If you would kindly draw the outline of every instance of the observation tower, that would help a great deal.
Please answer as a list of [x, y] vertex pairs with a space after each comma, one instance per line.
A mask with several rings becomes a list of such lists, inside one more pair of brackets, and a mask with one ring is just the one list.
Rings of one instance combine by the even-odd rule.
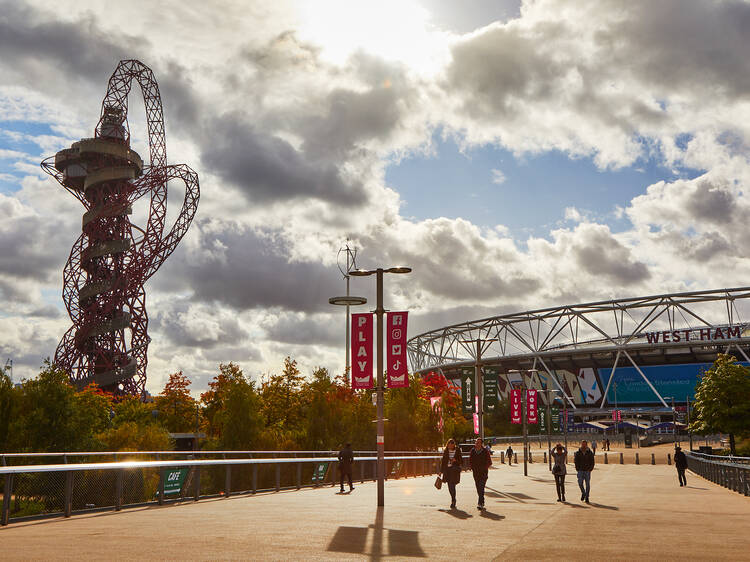
[[[151, 69], [136, 60], [122, 60], [110, 79], [93, 138], [83, 139], [42, 162], [42, 168], [83, 204], [82, 232], [74, 244], [63, 272], [63, 300], [73, 324], [63, 337], [55, 353], [54, 363], [67, 372], [72, 383], [80, 389], [93, 382], [108, 392], [142, 396], [145, 392], [147, 352], [149, 341], [144, 284], [174, 250], [186, 232], [196, 212], [199, 198], [198, 175], [186, 165], [167, 165], [163, 113], [159, 89]], [[145, 164], [140, 155], [130, 148], [130, 133], [127, 118], [128, 96], [133, 80], [138, 82], [143, 95], [148, 133], [149, 161]], [[185, 195], [180, 213], [171, 228], [166, 232], [167, 184], [172, 179], [180, 179], [185, 184]], [[143, 198], [148, 198], [148, 211], [141, 225], [131, 218], [134, 203]]]

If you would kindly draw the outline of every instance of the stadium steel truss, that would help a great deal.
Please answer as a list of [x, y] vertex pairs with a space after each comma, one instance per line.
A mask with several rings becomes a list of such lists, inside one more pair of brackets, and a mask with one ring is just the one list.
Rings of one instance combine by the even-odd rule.
[[[669, 407], [641, 368], [651, 365], [714, 362], [717, 353], [731, 352], [741, 360], [750, 362], [750, 287], [739, 288], [701, 291], [614, 300], [542, 309], [460, 323], [417, 335], [408, 341], [408, 352], [412, 370], [417, 373], [438, 372], [447, 373], [478, 364], [497, 368], [500, 373], [521, 372], [532, 389], [544, 387], [535, 378], [540, 374], [550, 381], [549, 386], [560, 390], [569, 406], [577, 408], [569, 396], [570, 387], [557, 373], [562, 370], [576, 373], [585, 368], [611, 367], [613, 375], [618, 367], [634, 367], [663, 406]], [[596, 404], [605, 408], [612, 376]]]
[[[143, 395], [145, 391], [148, 337], [144, 284], [174, 250], [187, 230], [196, 212], [199, 198], [198, 175], [186, 165], [168, 165], [162, 105], [158, 86], [151, 70], [137, 60], [122, 60], [110, 78], [94, 137], [83, 139], [42, 162], [42, 168], [83, 204], [82, 233], [74, 244], [63, 272], [63, 299], [73, 325], [63, 337], [56, 351], [54, 363], [69, 374], [71, 381], [78, 389], [95, 382], [100, 388], [118, 394]], [[127, 118], [128, 98], [133, 80], [138, 82], [143, 95], [148, 133], [149, 161], [145, 166], [139, 155], [130, 148], [130, 133]], [[181, 210], [170, 230], [166, 233], [167, 183], [175, 178], [185, 183], [185, 196]], [[148, 210], [141, 227], [129, 218], [134, 204], [143, 197], [148, 198]]]

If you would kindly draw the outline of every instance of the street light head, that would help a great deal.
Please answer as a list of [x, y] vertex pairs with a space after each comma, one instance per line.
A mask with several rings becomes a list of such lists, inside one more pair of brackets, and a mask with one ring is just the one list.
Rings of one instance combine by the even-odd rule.
[[348, 306], [353, 306], [362, 305], [367, 303], [367, 299], [365, 297], [353, 296], [338, 296], [336, 297], [329, 298], [329, 304], [335, 305]]
[[367, 276], [371, 275], [375, 273], [375, 271], [359, 269], [357, 269], [349, 272], [350, 277], [351, 276]]
[[410, 273], [412, 270], [412, 268], [404, 266], [399, 266], [395, 267], [392, 267], [385, 270], [388, 273], [397, 273], [401, 274]]

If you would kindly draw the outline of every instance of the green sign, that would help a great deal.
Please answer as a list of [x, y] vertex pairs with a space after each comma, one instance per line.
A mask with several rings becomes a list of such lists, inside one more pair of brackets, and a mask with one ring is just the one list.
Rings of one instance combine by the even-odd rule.
[[556, 433], [562, 433], [561, 424], [561, 419], [560, 412], [559, 408], [553, 407], [551, 410], [551, 432]]
[[461, 369], [461, 382], [462, 404], [463, 413], [466, 415], [470, 414], [474, 412], [474, 369], [470, 367]]
[[178, 469], [170, 469], [165, 471], [164, 476], [165, 476], [164, 483], [164, 495], [173, 494], [179, 494], [189, 471], [189, 468], [180, 468]]
[[541, 433], [546, 432], [546, 408], [542, 407], [538, 407], [538, 431]]
[[398, 461], [393, 461], [390, 474], [391, 477], [397, 478], [400, 472], [402, 465], [402, 461], [400, 460], [396, 460]]
[[314, 483], [320, 483], [324, 481], [326, 475], [328, 470], [329, 462], [321, 462], [315, 464], [311, 481]]
[[499, 368], [495, 367], [485, 367], [483, 370], [484, 408], [485, 413], [494, 411], [498, 404], [498, 384]]

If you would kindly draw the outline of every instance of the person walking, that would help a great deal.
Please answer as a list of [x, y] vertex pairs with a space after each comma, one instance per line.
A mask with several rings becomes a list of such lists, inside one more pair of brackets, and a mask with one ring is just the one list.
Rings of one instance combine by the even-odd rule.
[[338, 460], [339, 464], [338, 466], [340, 474], [340, 492], [344, 493], [344, 478], [347, 477], [350, 491], [353, 491], [354, 487], [352, 481], [352, 467], [354, 460], [353, 452], [350, 443], [346, 443], [345, 447], [338, 452]]
[[593, 439], [591, 448], [592, 448], [594, 456], [596, 453], [597, 445], [597, 441]]
[[677, 470], [680, 487], [687, 486], [685, 472], [687, 468], [687, 459], [685, 453], [682, 451], [680, 446], [676, 446], [674, 456], [675, 465]]
[[567, 449], [559, 442], [551, 451], [550, 453], [554, 462], [552, 469], [552, 472], [555, 479], [556, 489], [558, 497], [557, 502], [565, 502], [565, 477], [567, 472], [566, 468], [567, 454]]
[[514, 453], [511, 445], [509, 443], [509, 447], [507, 449], [505, 453], [508, 460], [508, 465], [511, 466], [512, 462], [513, 455]]
[[589, 504], [590, 482], [591, 472], [594, 468], [595, 462], [594, 454], [588, 447], [587, 441], [583, 440], [580, 447], [576, 452], [574, 456], [574, 463], [577, 473], [578, 483], [582, 493], [581, 500]]
[[457, 447], [455, 440], [451, 438], [446, 444], [442, 458], [441, 469], [443, 480], [448, 486], [451, 498], [451, 502], [450, 509], [456, 509], [456, 485], [460, 482], [460, 478], [462, 463], [462, 454], [459, 447]]
[[469, 466], [472, 471], [478, 496], [478, 500], [477, 509], [483, 510], [485, 506], [485, 498], [484, 494], [486, 482], [488, 478], [488, 470], [492, 463], [491, 456], [488, 449], [484, 445], [483, 438], [477, 438], [474, 445], [469, 454]]
[[606, 451], [610, 451], [610, 441], [608, 437], [607, 439], [606, 437], [605, 442]]

